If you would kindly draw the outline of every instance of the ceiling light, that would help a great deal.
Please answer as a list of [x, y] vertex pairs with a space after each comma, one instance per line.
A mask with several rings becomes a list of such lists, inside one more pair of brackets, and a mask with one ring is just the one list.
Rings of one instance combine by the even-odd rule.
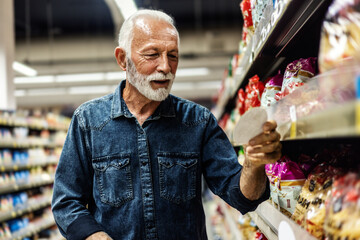
[[209, 90], [219, 89], [221, 85], [221, 82], [219, 81], [215, 81], [197, 82], [177, 82], [175, 81], [172, 88], [173, 91], [197, 91], [206, 89]]
[[61, 95], [65, 95], [66, 93], [66, 89], [64, 88], [42, 88], [40, 89], [28, 89], [27, 91], [27, 95], [30, 96], [46, 96]]
[[56, 78], [56, 82], [73, 82], [92, 81], [100, 81], [104, 79], [104, 73], [87, 73], [83, 74], [75, 74], [57, 75]]
[[22, 97], [26, 95], [26, 90], [15, 90], [15, 97]]
[[126, 72], [124, 71], [119, 71], [117, 72], [111, 72], [105, 73], [105, 79], [108, 80], [121, 80], [126, 79]]
[[179, 77], [196, 76], [204, 76], [209, 75], [209, 71], [210, 72], [208, 68], [185, 68], [183, 69], [178, 69], [176, 73], [176, 76]]
[[109, 93], [111, 92], [109, 86], [105, 85], [99, 85], [95, 86], [90, 86], [70, 87], [69, 90], [69, 94], [75, 95], [82, 94], [104, 94]]
[[132, 0], [115, 0], [116, 3], [118, 7], [119, 8], [122, 15], [125, 20], [138, 10], [138, 9], [134, 1]]
[[12, 65], [14, 71], [15, 70], [17, 72], [30, 77], [35, 76], [37, 75], [37, 71], [34, 69], [19, 62], [15, 61], [14, 61]]
[[15, 77], [14, 79], [14, 83], [17, 84], [35, 84], [46, 83], [50, 83], [54, 82], [54, 76], [49, 75], [47, 76], [26, 77]]

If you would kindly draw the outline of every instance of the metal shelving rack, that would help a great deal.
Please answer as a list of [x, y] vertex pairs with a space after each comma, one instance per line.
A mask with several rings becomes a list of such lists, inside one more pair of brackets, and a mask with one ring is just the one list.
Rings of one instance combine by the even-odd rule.
[[[12, 184], [0, 185], [0, 195], [7, 194], [40, 187], [53, 184], [54, 180], [54, 176], [47, 174], [43, 174], [35, 177], [28, 181], [17, 182]], [[42, 199], [35, 203], [34, 202], [15, 207], [11, 210], [0, 213], [0, 224], [5, 222], [39, 210], [47, 208], [51, 205], [51, 198], [43, 196]], [[41, 148], [54, 149], [62, 146], [62, 144], [47, 142], [39, 138], [33, 139], [24, 139], [20, 140], [14, 139], [0, 139], [0, 149], [18, 149], [23, 150], [33, 148]], [[30, 224], [28, 227], [13, 233], [10, 239], [21, 239], [32, 236], [42, 231], [55, 226], [55, 222], [52, 216], [49, 215], [37, 220], [37, 224]], [[58, 126], [42, 126], [38, 124], [29, 124], [19, 121], [16, 119], [11, 119], [0, 116], [0, 127], [12, 128], [19, 127], [27, 128], [32, 131], [37, 131], [48, 130], [52, 132], [61, 131], [66, 131], [67, 129], [64, 123]], [[29, 170], [35, 167], [44, 167], [57, 164], [58, 160], [53, 156], [45, 159], [41, 159], [24, 164], [20, 163], [14, 164], [0, 164], [0, 173], [13, 172], [24, 170]], [[60, 236], [57, 236], [56, 239], [64, 239]]]
[[[328, 8], [332, 0], [279, 0], [277, 8], [273, 8], [272, 3], [265, 9], [264, 17], [257, 27], [238, 68], [234, 70], [234, 87], [230, 90], [226, 88], [225, 94], [219, 97], [219, 101], [212, 113], [219, 119], [226, 113], [230, 113], [235, 106], [236, 94], [239, 89], [246, 86], [249, 78], [256, 74], [263, 80], [270, 76], [275, 75], [277, 69], [284, 69], [288, 63], [300, 58], [318, 56], [321, 29], [322, 23]], [[350, 67], [348, 76], [340, 76], [336, 70], [316, 77], [294, 92], [283, 99], [271, 108], [267, 109], [269, 118], [278, 121], [278, 130], [282, 137], [282, 142], [284, 147], [317, 141], [358, 142], [360, 134], [359, 127], [359, 119], [356, 119], [358, 104], [355, 97], [354, 81], [357, 74], [356, 69]], [[248, 214], [269, 240], [278, 239], [280, 223], [286, 223], [290, 228], [295, 239], [305, 239], [314, 240], [315, 238], [285, 215], [269, 201], [261, 203], [256, 210]], [[336, 92], [330, 92], [327, 86], [339, 86], [339, 84], [332, 85], [331, 81], [337, 81], [341, 77], [342, 83], [337, 91], [341, 93], [350, 92], [354, 97], [346, 100], [336, 98]], [[320, 99], [320, 109], [311, 109], [303, 115], [302, 108], [306, 103]], [[327, 80], [327, 84], [322, 83]], [[296, 114], [291, 114], [292, 110]]]

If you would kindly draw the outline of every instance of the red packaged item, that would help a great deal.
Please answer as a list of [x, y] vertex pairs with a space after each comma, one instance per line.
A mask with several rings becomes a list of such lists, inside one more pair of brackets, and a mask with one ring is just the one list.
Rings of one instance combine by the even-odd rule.
[[268, 240], [265, 235], [258, 230], [255, 234], [255, 240]]
[[249, 29], [253, 29], [253, 24], [252, 15], [251, 4], [250, 0], [244, 0], [240, 3], [240, 7], [242, 11], [244, 22], [244, 27], [248, 28]]
[[256, 75], [249, 79], [249, 82], [247, 86], [246, 87], [245, 109], [245, 112], [249, 109], [253, 107], [257, 107], [261, 106], [261, 97], [265, 87], [263, 83], [259, 81], [259, 77]]
[[241, 89], [238, 91], [238, 95], [237, 108], [240, 115], [240, 116], [244, 114], [245, 112], [245, 101], [246, 95], [243, 89]]

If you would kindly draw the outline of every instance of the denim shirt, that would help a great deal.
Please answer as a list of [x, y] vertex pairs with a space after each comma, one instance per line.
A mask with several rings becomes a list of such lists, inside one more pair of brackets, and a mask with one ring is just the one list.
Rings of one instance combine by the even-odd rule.
[[124, 80], [112, 94], [84, 103], [74, 113], [56, 172], [52, 204], [52, 210], [60, 232], [68, 239], [83, 239], [95, 232], [104, 231], [114, 239], [206, 239], [205, 218], [202, 202], [201, 189], [202, 175], [212, 192], [220, 197], [243, 214], [256, 208], [258, 204], [269, 197], [269, 187], [259, 200], [251, 201], [245, 198], [241, 192], [239, 186], [241, 167], [238, 163], [235, 151], [209, 110], [192, 102], [170, 95], [159, 106], [154, 113], [141, 125], [129, 111], [122, 97], [122, 91], [126, 84]]

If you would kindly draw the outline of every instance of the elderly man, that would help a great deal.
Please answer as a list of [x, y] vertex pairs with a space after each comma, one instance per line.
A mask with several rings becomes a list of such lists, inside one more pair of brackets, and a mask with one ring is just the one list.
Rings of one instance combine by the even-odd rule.
[[275, 162], [280, 156], [281, 146], [275, 123], [267, 122], [264, 126], [264, 132], [251, 140], [246, 148], [246, 158], [244, 166], [238, 165], [236, 153], [212, 114], [205, 108], [188, 101], [169, 94], [177, 68], [179, 56], [178, 48], [179, 36], [171, 18], [164, 13], [152, 10], [140, 10], [125, 21], [119, 35], [119, 46], [115, 50], [116, 60], [121, 69], [126, 70], [126, 80], [122, 81], [114, 93], [85, 103], [75, 111], [55, 176], [52, 208], [56, 222], [62, 234], [69, 239], [206, 239], [205, 219], [201, 196], [201, 180], [203, 176], [212, 191], [242, 213], [254, 210], [258, 204], [269, 197], [269, 189], [264, 169], [264, 164]]

